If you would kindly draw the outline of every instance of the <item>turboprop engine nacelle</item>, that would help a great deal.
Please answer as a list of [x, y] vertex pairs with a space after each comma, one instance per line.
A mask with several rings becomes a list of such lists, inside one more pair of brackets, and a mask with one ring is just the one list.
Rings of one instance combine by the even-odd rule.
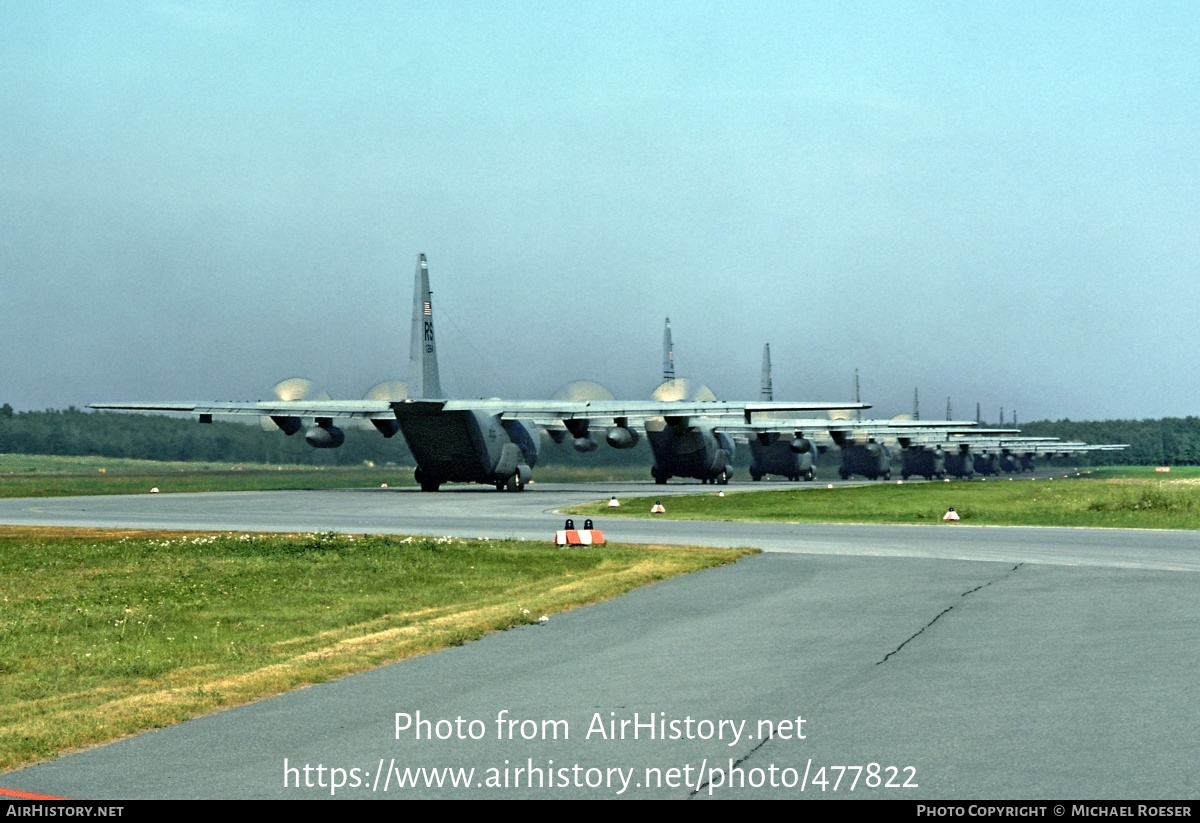
[[605, 435], [606, 442], [612, 447], [618, 449], [626, 449], [631, 448], [637, 444], [639, 440], [639, 434], [634, 430], [624, 426], [614, 426], [607, 429]]
[[[596, 442], [588, 432], [588, 420], [565, 420], [566, 429], [574, 440], [575, 451], [596, 451]], [[562, 443], [564, 436], [563, 431], [557, 431], [558, 437], [555, 443]]]
[[370, 423], [386, 438], [390, 438], [399, 432], [400, 428], [398, 420], [390, 419], [372, 419]]
[[297, 417], [283, 416], [272, 416], [270, 419], [285, 435], [290, 436], [298, 432], [303, 425], [301, 419]]
[[[589, 421], [585, 420], [573, 420], [565, 420], [565, 425], [568, 431], [573, 438], [573, 446], [576, 451], [581, 452], [591, 452], [597, 448], [597, 444], [591, 437], [589, 433]], [[560, 434], [560, 443], [562, 436], [561, 431]]]
[[345, 442], [345, 434], [341, 429], [331, 424], [323, 425], [319, 423], [307, 429], [305, 436], [306, 443], [315, 448], [338, 448]]
[[815, 450], [811, 441], [802, 437], [794, 437], [789, 444], [790, 450], [796, 454], [806, 454]]

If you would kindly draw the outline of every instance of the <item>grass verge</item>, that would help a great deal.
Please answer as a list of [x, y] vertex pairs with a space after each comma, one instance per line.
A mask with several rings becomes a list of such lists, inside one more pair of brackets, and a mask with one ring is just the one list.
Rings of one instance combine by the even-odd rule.
[[[757, 492], [729, 492], [720, 498], [717, 493], [664, 497], [666, 512], [656, 517], [682, 519], [921, 524], [939, 523], [949, 507], [954, 507], [963, 522], [978, 525], [1017, 525], [1176, 529], [1200, 529], [1200, 473], [1196, 469], [1159, 474], [1150, 468], [1122, 468], [1062, 477], [1031, 479], [994, 478], [985, 482], [911, 483], [827, 488], [823, 486]], [[609, 508], [602, 502], [575, 507], [567, 511], [574, 515], [648, 517], [655, 497], [623, 499], [620, 509]]]
[[607, 599], [665, 578], [734, 561], [748, 551], [612, 546], [565, 550], [525, 542], [339, 535], [249, 535], [0, 527], [0, 772], [41, 760], [74, 748], [101, 743], [198, 715], [472, 640], [491, 632], [534, 623], [539, 617]]
[[[0, 454], [0, 497], [43, 497], [146, 493], [157, 487], [162, 493], [185, 492], [276, 490], [305, 490], [376, 487], [386, 484], [392, 487], [415, 486], [412, 466], [271, 466], [252, 464], [153, 461], [116, 458]], [[551, 465], [538, 466], [535, 475], [536, 482], [599, 482], [644, 479], [648, 474], [644, 467], [607, 466], [579, 467]]]

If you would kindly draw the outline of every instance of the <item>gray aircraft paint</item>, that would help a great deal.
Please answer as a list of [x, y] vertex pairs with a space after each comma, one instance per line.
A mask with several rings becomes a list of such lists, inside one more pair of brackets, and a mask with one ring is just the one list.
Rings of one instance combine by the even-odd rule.
[[[764, 432], [749, 438], [749, 448], [751, 456], [750, 476], [756, 482], [768, 475], [775, 475], [797, 481], [803, 478], [810, 481], [815, 478], [815, 459], [817, 451], [815, 444], [798, 433], [793, 437], [787, 437], [781, 432]], [[773, 381], [769, 342], [763, 348], [760, 394], [763, 401], [773, 401]]]
[[874, 441], [865, 443], [847, 443], [842, 446], [842, 465], [839, 469], [839, 474], [844, 480], [856, 475], [861, 475], [871, 480], [880, 479], [889, 480], [891, 473], [891, 450], [883, 444]]
[[665, 321], [663, 347], [663, 382], [671, 381], [675, 379], [675, 372], [673, 346], [669, 316]]
[[939, 446], [927, 446], [917, 445], [901, 449], [901, 475], [903, 479], [907, 479], [911, 476], [922, 476], [928, 480], [944, 478], [946, 471], [946, 452]]
[[409, 356], [409, 396], [422, 399], [444, 398], [439, 376], [431, 294], [426, 256], [422, 252], [418, 257], [414, 280], [414, 294]]
[[[414, 287], [409, 382], [405, 396], [373, 395], [356, 400], [333, 400], [326, 396], [252, 401], [181, 401], [92, 403], [92, 409], [197, 413], [202, 423], [223, 415], [269, 418], [284, 434], [293, 435], [312, 419], [305, 439], [316, 448], [337, 448], [345, 438], [333, 420], [344, 420], [372, 426], [386, 437], [401, 431], [417, 463], [416, 479], [425, 491], [435, 491], [443, 482], [478, 482], [513, 491], [523, 489], [537, 460], [541, 428], [569, 431], [579, 444], [594, 448], [589, 432], [592, 423], [606, 426], [605, 439], [612, 447], [625, 448], [638, 441], [636, 425], [645, 425], [656, 456], [656, 477], [676, 475], [721, 482], [729, 478], [734, 448], [732, 439], [717, 428], [751, 425], [754, 416], [772, 413], [802, 413], [854, 407], [851, 403], [802, 402], [796, 403], [720, 402], [706, 388], [702, 397], [679, 396], [648, 401], [625, 401], [599, 397], [524, 401], [495, 398], [459, 401], [444, 397], [439, 376], [434, 316], [426, 257], [418, 255]], [[686, 395], [686, 381], [675, 380], [663, 385]], [[667, 351], [672, 353], [667, 329]]]
[[[499, 415], [476, 409], [447, 411], [419, 404], [412, 407], [398, 406], [396, 415], [406, 441], [417, 463], [415, 478], [424, 491], [435, 491], [444, 482], [470, 482], [494, 484], [500, 490], [521, 491], [531, 476], [531, 468], [536, 465], [540, 434], [519, 421], [502, 419]], [[419, 399], [443, 399], [440, 381], [431, 293], [426, 255], [418, 255], [415, 275], [409, 367], [410, 396]]]
[[[646, 421], [645, 430], [654, 460], [651, 475], [659, 485], [674, 477], [698, 479], [705, 483], [726, 483], [732, 475], [736, 446], [732, 439], [704, 421], [688, 420], [685, 425], [673, 424], [665, 418], [653, 418]], [[669, 316], [665, 321], [663, 343], [663, 382], [661, 389], [675, 382], [675, 361]], [[686, 382], [680, 381], [679, 386], [687, 386]]]

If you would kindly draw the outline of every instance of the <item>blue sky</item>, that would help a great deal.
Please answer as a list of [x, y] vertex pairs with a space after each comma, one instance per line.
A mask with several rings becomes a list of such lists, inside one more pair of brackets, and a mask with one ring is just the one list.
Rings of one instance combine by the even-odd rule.
[[0, 5], [0, 327], [0, 401], [25, 409], [103, 401], [264, 398], [277, 379], [304, 374], [336, 396], [357, 397], [377, 381], [405, 377], [412, 272], [417, 252], [428, 253], [440, 325], [443, 384], [458, 396], [545, 396], [570, 379], [596, 379], [623, 396], [646, 396], [660, 378], [662, 318], [671, 316], [680, 374], [704, 381], [724, 400], [756, 397], [762, 344], [771, 342], [778, 399], [849, 399], [857, 367], [865, 397], [882, 415], [908, 411], [919, 387], [924, 417], [940, 416], [950, 396], [957, 416], [1017, 411], [1022, 419], [1184, 416], [1199, 413], [1194, 390], [1200, 296], [1200, 12], [1190, 3], [453, 3], [17, 2]]

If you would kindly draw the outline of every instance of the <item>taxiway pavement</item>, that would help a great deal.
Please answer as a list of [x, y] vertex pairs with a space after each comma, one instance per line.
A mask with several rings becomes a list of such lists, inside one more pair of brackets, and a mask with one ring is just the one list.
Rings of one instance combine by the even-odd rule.
[[[758, 545], [768, 552], [727, 567], [653, 585], [616, 600], [550, 618], [547, 624], [503, 632], [465, 646], [234, 709], [1, 776], [0, 787], [79, 798], [713, 797], [1020, 799], [1193, 799], [1199, 750], [1195, 654], [1200, 614], [1200, 538], [1191, 533], [1117, 530], [785, 525], [609, 519], [599, 523], [613, 541]], [[561, 525], [560, 505], [633, 492], [608, 484], [588, 487], [537, 486], [517, 495], [475, 489], [428, 495], [401, 489], [0, 500], [0, 522], [196, 529], [395, 532], [546, 539]], [[397, 733], [395, 717], [419, 713], [435, 739], [417, 739], [411, 727]], [[712, 491], [711, 487], [633, 485], [644, 494]], [[459, 718], [471, 728], [438, 740]]]

